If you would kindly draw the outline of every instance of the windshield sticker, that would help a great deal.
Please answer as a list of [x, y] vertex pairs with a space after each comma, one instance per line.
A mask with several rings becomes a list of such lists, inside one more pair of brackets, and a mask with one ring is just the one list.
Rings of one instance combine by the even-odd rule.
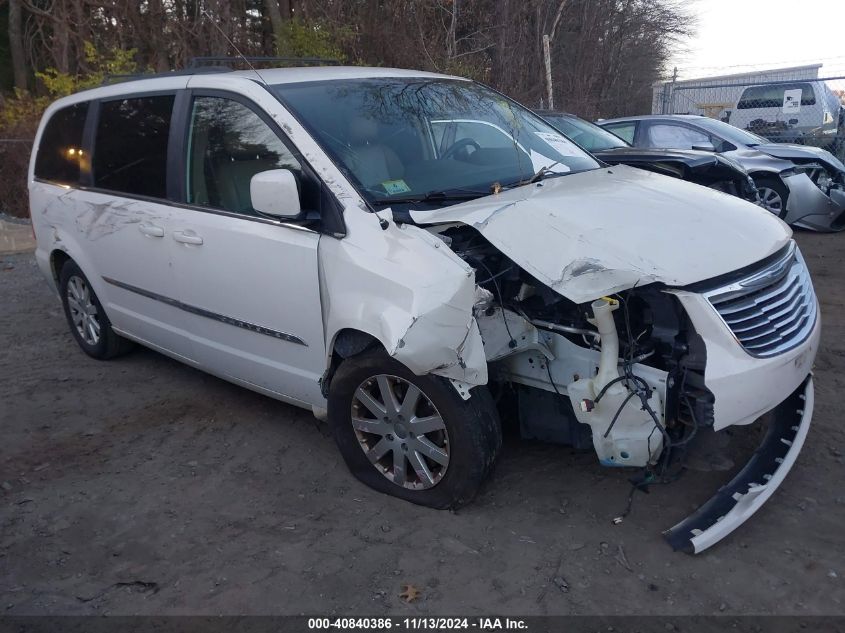
[[564, 137], [558, 134], [541, 132], [536, 132], [536, 135], [544, 141], [561, 155], [566, 156], [583, 157], [583, 151]]
[[800, 113], [802, 94], [802, 88], [794, 89], [784, 90], [784, 95], [782, 111], [784, 113]]
[[391, 195], [406, 193], [411, 191], [411, 188], [402, 179], [383, 181], [381, 184], [387, 193]]
[[556, 160], [543, 155], [531, 149], [530, 152], [530, 156], [532, 163], [532, 167], [535, 173], [542, 171], [550, 171], [558, 173], [563, 173], [571, 171], [567, 165], [560, 164]]

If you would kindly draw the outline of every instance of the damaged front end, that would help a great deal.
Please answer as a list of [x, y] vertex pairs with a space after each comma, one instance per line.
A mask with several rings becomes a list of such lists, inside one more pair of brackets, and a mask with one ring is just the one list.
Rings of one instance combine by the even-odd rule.
[[[733, 425], [747, 425], [776, 408], [808, 379], [819, 341], [817, 303], [805, 264], [784, 223], [755, 205], [677, 180], [624, 166], [558, 178], [445, 208], [410, 212], [412, 223], [425, 226], [475, 273], [476, 298], [472, 312], [482, 340], [490, 387], [507, 413], [515, 413], [523, 436], [594, 450], [601, 464], [644, 469], [642, 482], [669, 481], [683, 470], [683, 455], [696, 451], [694, 440]], [[756, 470], [736, 482], [729, 500], [704, 504], [717, 511], [702, 511], [670, 533], [674, 546], [697, 553], [737, 527], [769, 496], [794, 460], [793, 452], [778, 468], [764, 467], [769, 484]], [[719, 258], [713, 257], [713, 243], [719, 243]], [[675, 202], [685, 200], [682, 212]]]
[[677, 300], [654, 286], [636, 288], [578, 305], [536, 280], [470, 228], [459, 226], [439, 233], [455, 252], [476, 270], [476, 282], [485, 292], [475, 307], [475, 316], [484, 344], [491, 382], [514, 399], [523, 436], [595, 450], [601, 463], [608, 466], [653, 467], [659, 464], [666, 446], [687, 442], [701, 425], [712, 424], [712, 396], [704, 386], [704, 347]]
[[797, 166], [780, 174], [789, 189], [789, 197], [787, 201], [787, 213], [785, 220], [794, 225], [807, 229], [825, 232], [836, 232], [845, 230], [845, 172], [829, 162], [793, 159]]
[[[751, 516], [774, 491], [794, 463], [811, 420], [812, 382], [808, 376], [817, 343], [815, 300], [801, 255], [792, 242], [759, 263], [731, 275], [733, 284], [708, 291], [684, 292], [654, 280], [590, 300], [576, 302], [539, 280], [493, 245], [476, 227], [450, 223], [430, 229], [474, 270], [478, 288], [473, 311], [489, 367], [489, 383], [503, 406], [516, 413], [523, 437], [594, 450], [601, 465], [643, 469], [642, 482], [670, 481], [684, 470], [684, 459], [699, 437], [734, 424], [748, 424], [774, 407], [776, 424], [771, 425], [767, 439], [746, 467], [698, 511], [665, 533], [673, 548], [697, 554], [724, 537]], [[755, 346], [757, 330], [734, 335], [724, 325], [725, 315], [750, 301], [754, 307], [772, 304], [775, 315], [794, 309], [805, 345], [794, 347], [784, 358], [755, 359], [740, 349], [744, 361], [734, 361], [737, 335], [745, 346]], [[773, 388], [744, 398], [724, 385], [744, 380], [751, 388], [768, 380]], [[730, 351], [709, 329], [720, 326], [733, 339]], [[598, 265], [573, 273], [570, 281], [577, 286], [577, 277], [603, 273]], [[722, 398], [718, 416], [713, 384]], [[780, 399], [794, 388], [796, 392], [778, 406]], [[770, 347], [774, 344], [767, 334], [761, 340]], [[734, 398], [743, 405], [726, 406]], [[694, 308], [692, 296], [701, 304]]]

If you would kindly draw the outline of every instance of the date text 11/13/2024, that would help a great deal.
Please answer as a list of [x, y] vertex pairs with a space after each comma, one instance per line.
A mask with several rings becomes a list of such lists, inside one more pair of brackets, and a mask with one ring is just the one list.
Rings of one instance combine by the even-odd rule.
[[409, 617], [399, 618], [383, 617], [369, 618], [308, 618], [308, 630], [367, 630], [376, 631], [395, 630], [399, 631], [428, 630], [436, 631], [447, 630], [467, 630], [490, 631], [513, 630], [527, 630], [527, 624], [524, 620], [517, 618], [482, 617], [472, 618], [450, 617]]

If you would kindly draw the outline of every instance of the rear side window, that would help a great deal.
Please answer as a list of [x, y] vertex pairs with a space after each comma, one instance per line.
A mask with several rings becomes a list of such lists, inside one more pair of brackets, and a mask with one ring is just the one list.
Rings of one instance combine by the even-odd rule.
[[168, 141], [174, 95], [131, 98], [101, 102], [93, 159], [93, 186], [118, 192], [161, 198], [166, 198], [166, 174]]
[[807, 106], [816, 105], [816, 96], [810, 83], [788, 83], [787, 84], [763, 85], [746, 88], [737, 104], [737, 109], [768, 108], [780, 108], [784, 106], [785, 91], [790, 90], [801, 90], [801, 106]]
[[701, 131], [684, 126], [669, 124], [653, 124], [648, 127], [648, 146], [654, 148], [691, 149], [695, 146], [710, 143], [711, 139], [709, 135]]
[[69, 185], [79, 184], [80, 166], [86, 158], [83, 153], [82, 145], [83, 131], [88, 109], [88, 103], [80, 103], [61, 109], [54, 113], [46, 125], [40, 141], [34, 172], [36, 178]]

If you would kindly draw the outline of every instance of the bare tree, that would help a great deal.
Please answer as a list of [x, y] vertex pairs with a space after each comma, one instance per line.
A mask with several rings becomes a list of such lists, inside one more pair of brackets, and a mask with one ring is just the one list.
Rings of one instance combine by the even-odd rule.
[[[244, 53], [272, 55], [276, 49], [276, 37], [294, 17], [306, 36], [309, 28], [319, 29], [320, 36], [337, 33], [337, 45], [351, 63], [426, 69], [469, 76], [485, 82], [530, 105], [538, 105], [553, 83], [555, 102], [588, 117], [629, 113], [648, 106], [651, 83], [659, 77], [674, 44], [691, 29], [679, 0], [311, 0], [304, 2], [293, 0], [9, 0], [10, 15], [9, 33], [13, 51], [15, 85], [26, 86], [28, 68], [39, 70], [50, 67], [72, 74], [90, 72], [85, 53], [87, 41], [100, 51], [136, 49], [138, 66], [160, 70], [183, 67], [192, 56], [234, 54], [230, 40]], [[549, 79], [544, 71], [543, 37], [548, 35], [551, 66]]]
[[8, 27], [8, 33], [15, 88], [26, 91], [28, 83], [28, 75], [23, 44], [22, 15], [20, 0], [9, 0]]

